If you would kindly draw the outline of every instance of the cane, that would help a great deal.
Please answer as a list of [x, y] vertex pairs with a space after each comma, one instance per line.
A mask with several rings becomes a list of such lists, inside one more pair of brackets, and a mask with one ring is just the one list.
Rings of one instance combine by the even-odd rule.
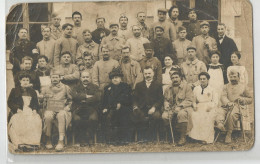
[[171, 121], [170, 115], [168, 110], [168, 117], [170, 128], [172, 138], [172, 142], [174, 145], [174, 140], [173, 131]]
[[247, 143], [246, 140], [245, 133], [243, 125], [243, 115], [241, 111], [240, 99], [239, 101], [238, 99], [238, 104], [240, 117], [241, 121], [240, 119], [240, 124], [243, 135], [244, 142]]
[[[231, 114], [232, 110], [233, 112], [234, 105], [230, 106], [232, 107], [229, 107], [228, 106], [229, 110], [224, 121], [224, 125], [225, 125], [228, 119]], [[220, 134], [220, 131], [219, 131], [213, 143], [213, 145], [214, 145], [218, 138]]]

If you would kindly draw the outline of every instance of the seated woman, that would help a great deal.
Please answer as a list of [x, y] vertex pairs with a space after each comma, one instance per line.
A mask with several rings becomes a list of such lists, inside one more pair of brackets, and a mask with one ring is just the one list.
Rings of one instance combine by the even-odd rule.
[[35, 147], [40, 146], [40, 142], [42, 130], [42, 121], [40, 117], [37, 112], [38, 112], [39, 107], [38, 103], [38, 99], [36, 91], [31, 87], [30, 80], [31, 78], [29, 74], [24, 73], [19, 75], [20, 86], [16, 87], [12, 89], [8, 99], [8, 106], [11, 110], [8, 117], [8, 123], [9, 121], [8, 128], [9, 136], [12, 143], [16, 149], [20, 147], [30, 148], [34, 149]]
[[171, 87], [172, 81], [170, 77], [170, 73], [169, 75], [170, 70], [177, 69], [175, 70], [180, 70], [181, 68], [177, 65], [173, 65], [173, 61], [172, 57], [168, 56], [165, 56], [164, 61], [165, 67], [162, 68], [162, 80], [163, 94], [165, 91], [165, 89], [169, 87], [170, 85]]
[[[231, 58], [232, 66], [229, 66], [227, 69], [227, 75], [229, 74], [231, 70], [237, 70], [239, 72], [240, 82], [241, 83], [245, 85], [246, 87], [248, 84], [248, 74], [246, 69], [244, 65], [243, 67], [240, 63], [240, 60], [241, 56], [240, 52], [237, 51], [235, 52], [231, 55]], [[228, 76], [228, 80], [230, 83], [230, 80]]]
[[214, 89], [210, 86], [209, 87], [208, 82], [210, 78], [209, 74], [206, 72], [201, 72], [198, 76], [200, 83], [200, 85], [196, 86], [193, 91], [194, 95], [194, 101], [193, 103], [194, 111], [192, 114], [192, 119], [193, 127], [189, 134], [190, 137], [201, 142], [202, 144], [213, 143], [214, 139], [214, 133], [215, 111], [216, 107], [217, 109], [218, 100], [218, 96]]

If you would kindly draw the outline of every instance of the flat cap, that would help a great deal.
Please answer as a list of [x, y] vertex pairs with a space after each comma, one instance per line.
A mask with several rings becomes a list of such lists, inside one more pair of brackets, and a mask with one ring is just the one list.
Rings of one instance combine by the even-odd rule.
[[155, 31], [158, 27], [159, 28], [164, 31], [164, 29], [161, 25], [157, 25], [156, 27], [155, 25]]
[[109, 25], [109, 29], [110, 28], [113, 26], [118, 26], [119, 28], [119, 24], [115, 22], [111, 22]]
[[188, 51], [190, 49], [194, 49], [196, 52], [196, 47], [193, 45], [189, 45], [186, 50]]
[[158, 12], [162, 12], [167, 13], [168, 11], [168, 10], [164, 8], [160, 8], [159, 7]]
[[210, 27], [210, 25], [207, 21], [203, 21], [200, 23], [200, 27], [205, 26], [203, 25], [208, 25], [206, 26]]
[[143, 45], [144, 49], [149, 49], [154, 50], [154, 48], [152, 44], [150, 43], [144, 43]]

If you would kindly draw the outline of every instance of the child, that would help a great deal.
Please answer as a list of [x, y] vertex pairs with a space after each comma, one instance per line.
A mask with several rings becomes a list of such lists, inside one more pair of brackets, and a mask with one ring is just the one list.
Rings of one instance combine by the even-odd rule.
[[[208, 74], [209, 74], [211, 78], [209, 80], [209, 85], [217, 92], [218, 96], [218, 100], [220, 100], [220, 96], [221, 97], [224, 84], [224, 75], [226, 75], [224, 65], [220, 64], [219, 61], [220, 57], [220, 53], [219, 51], [215, 51], [210, 54], [211, 63], [207, 66]], [[217, 104], [220, 105], [222, 104]]]
[[8, 106], [11, 110], [8, 117], [8, 130], [11, 141], [15, 148], [23, 147], [27, 148], [31, 148], [32, 151], [35, 146], [40, 146], [40, 142], [42, 130], [42, 121], [40, 117], [37, 112], [38, 112], [39, 107], [38, 103], [38, 99], [36, 91], [32, 88], [30, 82], [31, 78], [29, 74], [24, 73], [19, 75], [20, 86], [16, 87], [12, 89], [8, 99]]
[[[243, 66], [240, 64], [240, 60], [241, 56], [240, 52], [237, 51], [235, 52], [231, 55], [231, 58], [232, 66], [229, 66], [227, 69], [227, 73], [228, 75], [230, 71], [233, 70], [237, 70], [239, 73], [240, 79], [240, 83], [244, 84], [246, 87], [248, 84], [248, 74], [246, 70], [245, 66]], [[228, 76], [228, 80], [230, 83], [230, 80]]]

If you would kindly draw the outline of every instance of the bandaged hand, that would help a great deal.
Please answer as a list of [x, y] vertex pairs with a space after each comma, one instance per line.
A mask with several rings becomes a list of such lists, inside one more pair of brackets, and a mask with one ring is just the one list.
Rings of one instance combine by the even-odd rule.
[[153, 114], [155, 111], [155, 107], [152, 107], [148, 112], [149, 115]]

